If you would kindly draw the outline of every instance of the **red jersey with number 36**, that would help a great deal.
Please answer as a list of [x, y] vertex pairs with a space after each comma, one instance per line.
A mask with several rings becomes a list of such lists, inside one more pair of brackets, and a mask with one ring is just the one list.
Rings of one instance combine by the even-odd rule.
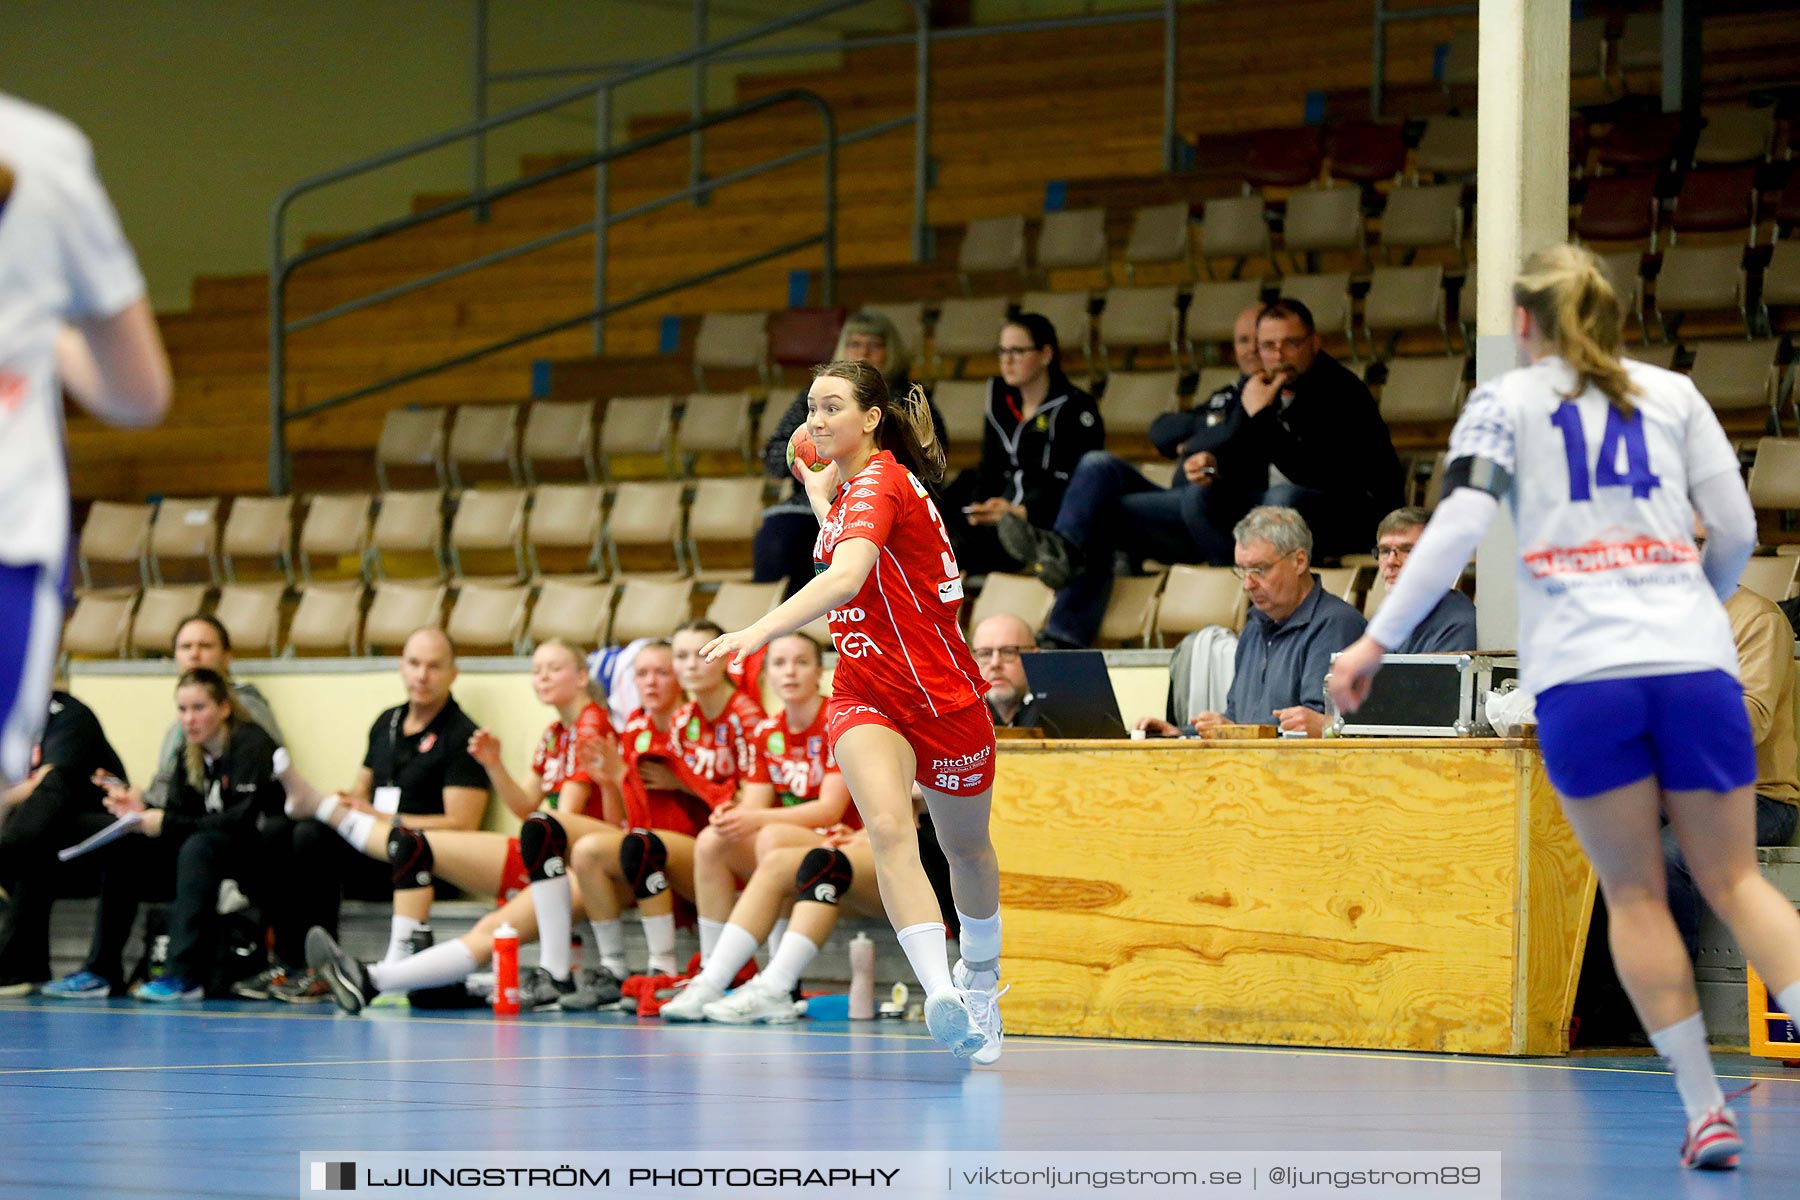
[[933, 718], [955, 712], [980, 700], [988, 689], [956, 621], [963, 594], [960, 574], [944, 524], [924, 485], [884, 450], [840, 488], [815, 542], [814, 561], [828, 567], [840, 542], [865, 538], [878, 548], [877, 560], [858, 595], [827, 618], [838, 659], [833, 682], [834, 698], [852, 696], [896, 720]]

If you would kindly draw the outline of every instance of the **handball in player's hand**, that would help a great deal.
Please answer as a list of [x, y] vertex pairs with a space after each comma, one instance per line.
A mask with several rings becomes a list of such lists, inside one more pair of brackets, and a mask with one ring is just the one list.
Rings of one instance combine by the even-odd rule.
[[797, 428], [788, 442], [786, 456], [788, 468], [798, 481], [805, 482], [798, 464], [804, 464], [806, 468], [814, 472], [823, 471], [830, 465], [829, 461], [820, 457], [816, 447], [805, 428], [802, 426]]

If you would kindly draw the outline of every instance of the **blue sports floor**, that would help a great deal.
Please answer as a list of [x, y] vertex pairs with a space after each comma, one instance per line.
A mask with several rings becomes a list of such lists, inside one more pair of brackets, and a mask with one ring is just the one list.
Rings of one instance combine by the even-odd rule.
[[157, 1009], [122, 999], [99, 1004], [28, 1000], [0, 1003], [0, 1197], [293, 1197], [300, 1151], [335, 1149], [585, 1150], [637, 1149], [1500, 1150], [1506, 1197], [1800, 1197], [1800, 1071], [1740, 1056], [1718, 1059], [1727, 1090], [1757, 1078], [1762, 1085], [1738, 1103], [1750, 1150], [1739, 1172], [1699, 1176], [1676, 1166], [1681, 1111], [1669, 1079], [1653, 1057], [1515, 1061], [1414, 1055], [1010, 1038], [1000, 1066], [970, 1071], [931, 1044], [918, 1025], [806, 1023], [784, 1029], [669, 1026], [617, 1014], [529, 1016], [500, 1024], [485, 1013], [341, 1017], [334, 1008], [213, 1004]]

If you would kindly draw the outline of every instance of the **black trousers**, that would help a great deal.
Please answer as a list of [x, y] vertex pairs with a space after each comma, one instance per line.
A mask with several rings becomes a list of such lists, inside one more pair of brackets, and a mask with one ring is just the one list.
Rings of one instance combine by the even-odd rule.
[[96, 863], [88, 856], [64, 863], [57, 859], [57, 850], [76, 843], [111, 823], [112, 818], [99, 808], [74, 803], [61, 786], [56, 772], [52, 772], [29, 797], [14, 807], [0, 826], [0, 882], [11, 898], [0, 918], [0, 982], [26, 981], [38, 982], [50, 979], [49, 930], [54, 900], [67, 896], [92, 896], [99, 890], [100, 876]]
[[188, 983], [206, 983], [214, 961], [213, 937], [219, 885], [227, 878], [255, 883], [263, 851], [255, 832], [209, 828], [154, 837], [128, 836], [97, 853], [103, 856], [99, 909], [86, 969], [118, 986], [125, 979], [122, 956], [142, 901], [168, 900], [169, 970]]

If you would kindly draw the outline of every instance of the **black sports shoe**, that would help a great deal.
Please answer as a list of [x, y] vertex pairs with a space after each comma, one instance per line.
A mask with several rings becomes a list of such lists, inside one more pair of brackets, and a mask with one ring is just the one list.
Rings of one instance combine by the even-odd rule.
[[232, 997], [249, 1000], [268, 1000], [273, 998], [275, 989], [289, 978], [289, 973], [285, 966], [277, 962], [255, 975], [234, 984], [230, 989]]
[[1024, 519], [1007, 512], [1001, 516], [996, 531], [1002, 547], [1030, 573], [1038, 577], [1046, 586], [1059, 591], [1069, 586], [1079, 572], [1080, 549], [1052, 530], [1040, 529]]
[[559, 982], [543, 967], [531, 967], [521, 974], [519, 997], [521, 1010], [526, 1011], [559, 1009], [566, 999], [579, 989], [574, 977]]
[[307, 959], [310, 970], [330, 988], [333, 998], [342, 1010], [353, 1015], [359, 1013], [375, 990], [362, 964], [343, 950], [325, 929], [315, 926], [307, 933], [306, 944]]
[[565, 1011], [589, 1011], [618, 1008], [622, 1000], [621, 981], [604, 968], [591, 971], [582, 968], [576, 972], [577, 985], [575, 990], [561, 997], [561, 1008]]

